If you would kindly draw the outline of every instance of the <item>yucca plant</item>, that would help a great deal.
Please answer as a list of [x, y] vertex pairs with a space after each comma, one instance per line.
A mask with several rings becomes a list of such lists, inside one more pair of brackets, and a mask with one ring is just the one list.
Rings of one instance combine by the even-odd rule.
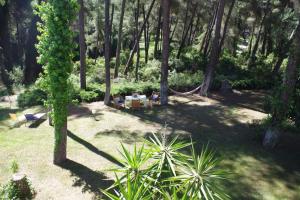
[[191, 145], [191, 143], [181, 142], [177, 140], [178, 136], [174, 138], [169, 142], [167, 141], [166, 134], [164, 131], [161, 135], [161, 139], [158, 138], [157, 135], [153, 134], [149, 139], [147, 143], [149, 147], [148, 151], [151, 155], [151, 157], [155, 162], [153, 166], [152, 166], [156, 171], [159, 178], [163, 172], [171, 172], [173, 176], [176, 176], [176, 166], [179, 166], [183, 164], [186, 160], [190, 158], [188, 155], [178, 152], [181, 150]]
[[[147, 149], [143, 145], [139, 148], [135, 145], [132, 153], [121, 144], [122, 149], [121, 153], [122, 159], [119, 160], [124, 166], [113, 170], [117, 172], [121, 172], [123, 176], [121, 178], [117, 177], [115, 184], [107, 190], [102, 192], [112, 200], [156, 199], [161, 200], [203, 200], [228, 199], [228, 197], [218, 182], [225, 180], [227, 173], [218, 167], [220, 161], [216, 156], [215, 152], [208, 150], [208, 146], [203, 148], [200, 155], [196, 155], [192, 141], [188, 143], [178, 141], [178, 136], [168, 142], [164, 133], [160, 139], [155, 133], [146, 143]], [[180, 152], [180, 150], [192, 145], [191, 156]], [[107, 192], [111, 189], [115, 189], [114, 194]]]
[[221, 200], [230, 198], [225, 192], [220, 184], [219, 184], [221, 180], [226, 180], [228, 173], [223, 170], [219, 168], [220, 160], [216, 156], [214, 151], [209, 151], [207, 146], [203, 148], [200, 155], [196, 154], [192, 144], [192, 159], [189, 163], [188, 161], [184, 166], [180, 166], [180, 173], [178, 176], [172, 177], [168, 180], [175, 182], [177, 182], [180, 186], [178, 190], [182, 192], [186, 197], [186, 195], [192, 198], [210, 200], [219, 199]]
[[132, 153], [124, 147], [124, 146], [121, 142], [122, 151], [119, 151], [121, 155], [122, 159], [118, 159], [118, 161], [124, 166], [113, 171], [124, 172], [131, 174], [129, 175], [135, 176], [141, 172], [143, 171], [142, 168], [145, 163], [149, 160], [150, 156], [149, 152], [145, 152], [144, 143], [141, 148], [137, 148], [136, 144], [135, 143], [134, 149]]
[[128, 172], [126, 175], [126, 180], [127, 181], [123, 182], [119, 179], [117, 175], [116, 176], [116, 185], [118, 186], [117, 191], [115, 188], [115, 194], [110, 193], [106, 190], [102, 190], [103, 194], [107, 196], [109, 199], [114, 200], [148, 200], [153, 199], [151, 194], [148, 189], [151, 183], [148, 182], [139, 175], [135, 176], [135, 179], [131, 180], [131, 176]]

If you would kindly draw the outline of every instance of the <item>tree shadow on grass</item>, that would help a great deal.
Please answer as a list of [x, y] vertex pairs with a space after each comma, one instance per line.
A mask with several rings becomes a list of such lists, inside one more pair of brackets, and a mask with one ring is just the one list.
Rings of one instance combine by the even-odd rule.
[[100, 132], [96, 133], [94, 137], [97, 138], [104, 136], [116, 137], [121, 139], [121, 142], [123, 142], [127, 144], [133, 144], [137, 142], [142, 142], [144, 136], [150, 134], [149, 132], [145, 133], [134, 131], [133, 132], [126, 130], [107, 130]]
[[59, 165], [62, 168], [70, 171], [72, 177], [75, 177], [73, 181], [73, 186], [76, 187], [82, 187], [82, 191], [83, 193], [87, 192], [91, 192], [95, 195], [95, 199], [103, 199], [104, 195], [101, 193], [100, 189], [106, 189], [112, 185], [113, 181], [106, 177], [104, 173], [97, 171], [95, 171], [81, 164], [74, 161], [67, 159], [64, 163]]
[[111, 155], [105, 152], [100, 150], [96, 147], [90, 143], [84, 140], [76, 135], [70, 131], [68, 131], [68, 137], [69, 137], [75, 141], [79, 143], [85, 147], [89, 150], [98, 155], [103, 157], [113, 163], [119, 166], [123, 166], [118, 160]]
[[[275, 185], [279, 181], [292, 190], [294, 191], [298, 188], [291, 188], [291, 185], [300, 185], [300, 141], [298, 136], [288, 140], [293, 142], [290, 146], [284, 139], [280, 147], [272, 151], [268, 151], [262, 148], [261, 142], [255, 140], [257, 133], [246, 124], [239, 121], [238, 117], [242, 118], [245, 116], [232, 116], [228, 111], [228, 106], [224, 105], [200, 105], [185, 103], [179, 103], [176, 105], [162, 106], [154, 108], [153, 110], [131, 111], [125, 111], [127, 114], [139, 117], [141, 122], [148, 121], [163, 125], [167, 123], [171, 133], [171, 137], [183, 133], [183, 137], [191, 138], [196, 143], [196, 147], [199, 151], [202, 146], [209, 142], [211, 147], [214, 147], [227, 162], [221, 167], [232, 172], [237, 172], [227, 186], [228, 189], [233, 199], [262, 199], [262, 190], [258, 191], [257, 181], [262, 180], [270, 186]], [[283, 190], [280, 192], [287, 192], [290, 190]], [[235, 100], [238, 106], [239, 101]], [[300, 195], [295, 199], [300, 198]], [[250, 99], [255, 100], [255, 98]]]

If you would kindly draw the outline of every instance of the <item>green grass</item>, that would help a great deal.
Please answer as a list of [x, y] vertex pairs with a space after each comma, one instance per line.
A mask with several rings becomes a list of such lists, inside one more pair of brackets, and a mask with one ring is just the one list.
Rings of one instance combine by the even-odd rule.
[[263, 149], [255, 129], [250, 128], [246, 122], [260, 118], [265, 115], [254, 110], [261, 110], [254, 101], [260, 101], [260, 93], [248, 93], [239, 96], [235, 96], [224, 99], [214, 96], [208, 102], [198, 98], [171, 97], [172, 104], [167, 107], [157, 107], [152, 110], [130, 111], [131, 110], [120, 111], [110, 108], [99, 107], [99, 111], [97, 115], [98, 122], [91, 116], [89, 106], [83, 105], [72, 109], [72, 114], [69, 118], [68, 125], [70, 133], [68, 139], [68, 162], [61, 166], [52, 165], [53, 143], [53, 129], [45, 122], [36, 128], [20, 127], [20, 128], [0, 130], [0, 185], [11, 177], [9, 170], [10, 164], [15, 159], [19, 164], [22, 172], [27, 173], [38, 193], [37, 199], [91, 199], [95, 196], [101, 197], [100, 189], [104, 189], [112, 183], [113, 174], [106, 170], [117, 164], [113, 157], [118, 155], [121, 141], [128, 147], [132, 148], [134, 142], [141, 143], [143, 137], [147, 137], [151, 132], [155, 132], [164, 126], [165, 121], [168, 125], [168, 132], [171, 136], [179, 135], [182, 140], [191, 137], [196, 144], [196, 150], [200, 150], [203, 145], [210, 143], [210, 147], [216, 149], [219, 155], [223, 158], [222, 167], [232, 172], [232, 180], [225, 185], [233, 199], [255, 199], [278, 200], [285, 199], [292, 200], [300, 199], [300, 140], [299, 135], [286, 133], [279, 147], [272, 151]]

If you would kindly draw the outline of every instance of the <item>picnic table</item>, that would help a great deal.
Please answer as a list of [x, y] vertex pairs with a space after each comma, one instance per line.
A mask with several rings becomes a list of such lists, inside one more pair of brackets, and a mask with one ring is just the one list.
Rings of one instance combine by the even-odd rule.
[[132, 105], [132, 100], [138, 100], [142, 103], [144, 107], [147, 107], [147, 99], [146, 95], [137, 95], [133, 96], [126, 96], [125, 99], [125, 106], [127, 107], [131, 107]]

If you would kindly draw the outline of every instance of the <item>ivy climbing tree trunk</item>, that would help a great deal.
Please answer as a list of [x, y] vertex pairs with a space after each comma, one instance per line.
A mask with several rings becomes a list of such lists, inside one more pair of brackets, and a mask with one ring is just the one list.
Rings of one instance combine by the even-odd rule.
[[106, 0], [104, 1], [105, 5], [105, 78], [106, 89], [104, 103], [105, 105], [109, 105], [110, 101], [110, 92], [111, 88], [110, 73], [110, 23], [109, 16], [110, 0]]
[[122, 36], [123, 30], [122, 32], [123, 26], [123, 22], [125, 10], [126, 2], [126, 0], [122, 0], [122, 2], [120, 18], [119, 24], [118, 37], [117, 49], [116, 56], [116, 62], [114, 74], [114, 78], [117, 78], [118, 76], [120, 64], [120, 55], [122, 43]]
[[54, 164], [60, 164], [66, 160], [67, 150], [67, 106], [69, 102], [68, 83], [68, 79], [72, 71], [74, 54], [73, 52], [75, 45], [73, 41], [74, 35], [71, 26], [75, 18], [78, 11], [78, 8], [76, 0], [49, 0], [46, 2], [42, 2], [40, 6], [38, 6], [39, 14], [43, 22], [40, 28], [42, 30], [39, 38], [39, 42], [37, 46], [38, 52], [40, 54], [39, 61], [44, 66], [44, 70], [46, 71], [44, 80], [47, 85], [49, 96], [49, 102], [53, 111], [53, 117], [55, 137], [54, 152], [54, 156], [53, 160]]
[[86, 49], [84, 23], [84, 5], [83, 0], [79, 0], [80, 9], [79, 14], [79, 37], [80, 55], [80, 88], [84, 90], [86, 89]]
[[162, 57], [161, 76], [161, 84], [160, 88], [161, 100], [161, 105], [167, 105], [168, 103], [168, 63], [169, 59], [170, 39], [170, 0], [162, 0], [162, 9], [163, 21], [162, 26], [163, 38]]
[[225, 0], [219, 0], [219, 6], [216, 19], [215, 34], [212, 46], [211, 54], [210, 55], [210, 59], [206, 69], [205, 75], [200, 92], [200, 95], [203, 96], [207, 96], [208, 92], [208, 91], [210, 88], [215, 68], [219, 61], [219, 56], [220, 50], [219, 52], [220, 38], [220, 32], [223, 15], [224, 12]]

